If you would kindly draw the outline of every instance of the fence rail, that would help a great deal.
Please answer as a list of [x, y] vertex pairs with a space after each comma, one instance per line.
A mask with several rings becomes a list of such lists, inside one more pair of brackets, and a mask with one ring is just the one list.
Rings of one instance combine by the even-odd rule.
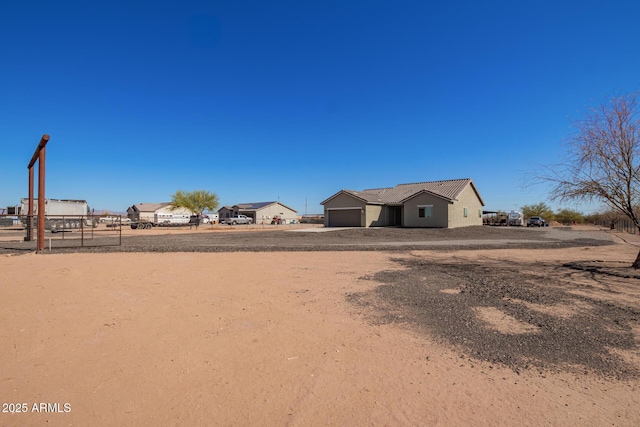
[[[122, 233], [121, 218], [113, 218], [107, 221], [98, 216], [88, 215], [47, 215], [45, 219], [46, 245], [49, 249], [68, 247], [83, 247], [122, 246]], [[8, 242], [22, 242], [16, 249], [28, 249], [35, 244], [32, 231], [38, 228], [38, 215], [29, 216], [0, 214], [0, 236], [4, 246], [11, 246]]]

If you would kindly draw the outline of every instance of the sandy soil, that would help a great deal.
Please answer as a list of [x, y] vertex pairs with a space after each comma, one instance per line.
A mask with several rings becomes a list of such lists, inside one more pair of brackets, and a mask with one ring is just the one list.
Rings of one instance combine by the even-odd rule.
[[[374, 289], [380, 284], [367, 278], [378, 272], [403, 268], [392, 259], [405, 257], [464, 264], [471, 261], [517, 268], [521, 265], [542, 275], [564, 262], [586, 260], [633, 261], [638, 248], [621, 243], [614, 246], [549, 250], [415, 251], [410, 253], [362, 252], [67, 254], [0, 256], [0, 349], [0, 396], [3, 404], [0, 425], [413, 425], [640, 425], [640, 379], [619, 380], [585, 373], [524, 371], [476, 360], [407, 326], [371, 322], [371, 311], [348, 301], [347, 295]], [[638, 279], [605, 279], [578, 270], [569, 278], [591, 295], [624, 300], [639, 308]], [[478, 317], [502, 333], [531, 333], [494, 310], [478, 310]], [[568, 317], [572, 307], [537, 307]], [[638, 347], [623, 356], [640, 367]], [[5, 409], [26, 409], [26, 413], [5, 413]], [[538, 268], [531, 267], [532, 258], [542, 262]], [[640, 346], [640, 327], [633, 332]]]

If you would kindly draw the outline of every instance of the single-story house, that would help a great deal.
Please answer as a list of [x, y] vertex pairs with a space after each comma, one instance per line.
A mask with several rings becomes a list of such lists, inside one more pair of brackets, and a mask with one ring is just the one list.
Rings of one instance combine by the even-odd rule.
[[127, 209], [127, 216], [134, 221], [149, 221], [157, 223], [171, 222], [179, 217], [182, 219], [187, 218], [184, 222], [188, 222], [189, 218], [193, 213], [192, 211], [186, 208], [180, 208], [172, 209], [172, 205], [171, 202], [166, 202], [162, 203], [142, 203], [133, 205]]
[[232, 206], [224, 206], [218, 210], [220, 222], [235, 215], [245, 215], [252, 218], [255, 224], [266, 223], [271, 223], [273, 216], [279, 216], [288, 223], [297, 219], [297, 211], [277, 201], [269, 202], [243, 203]]
[[393, 187], [362, 190], [363, 191], [342, 190], [322, 202], [326, 227], [371, 227], [390, 226], [452, 228], [477, 225], [482, 225], [482, 210], [484, 203], [471, 178], [460, 179], [403, 184]]

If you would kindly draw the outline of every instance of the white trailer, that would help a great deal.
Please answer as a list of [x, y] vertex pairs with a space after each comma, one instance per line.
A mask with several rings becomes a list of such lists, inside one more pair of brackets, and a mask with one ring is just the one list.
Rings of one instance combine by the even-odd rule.
[[[70, 229], [78, 229], [82, 227], [97, 227], [98, 223], [97, 219], [91, 217], [90, 212], [90, 208], [85, 200], [45, 199], [45, 228], [54, 232]], [[29, 198], [22, 198], [20, 206], [10, 207], [16, 215], [19, 215], [22, 222], [26, 225], [27, 221]], [[34, 199], [33, 204], [34, 226], [37, 226], [36, 216], [38, 215], [38, 200]]]
[[182, 226], [191, 224], [191, 216], [189, 213], [181, 212], [160, 212], [158, 213], [154, 213], [152, 217], [150, 214], [144, 215], [139, 214], [135, 215], [130, 215], [131, 222], [130, 227], [133, 229], [150, 229], [153, 227], [163, 227]]
[[520, 212], [516, 211], [512, 211], [507, 214], [507, 218], [506, 225], [511, 226], [524, 226], [525, 224], [524, 215]]

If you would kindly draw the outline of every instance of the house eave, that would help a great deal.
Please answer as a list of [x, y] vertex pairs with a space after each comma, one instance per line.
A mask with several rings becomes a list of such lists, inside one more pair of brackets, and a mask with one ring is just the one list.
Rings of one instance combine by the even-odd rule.
[[338, 192], [332, 196], [320, 203], [322, 205], [324, 205], [333, 199], [341, 194], [344, 194], [362, 202], [369, 205], [383, 205], [385, 204], [381, 202], [369, 201], [361, 197], [359, 197], [348, 190], [343, 189]]

